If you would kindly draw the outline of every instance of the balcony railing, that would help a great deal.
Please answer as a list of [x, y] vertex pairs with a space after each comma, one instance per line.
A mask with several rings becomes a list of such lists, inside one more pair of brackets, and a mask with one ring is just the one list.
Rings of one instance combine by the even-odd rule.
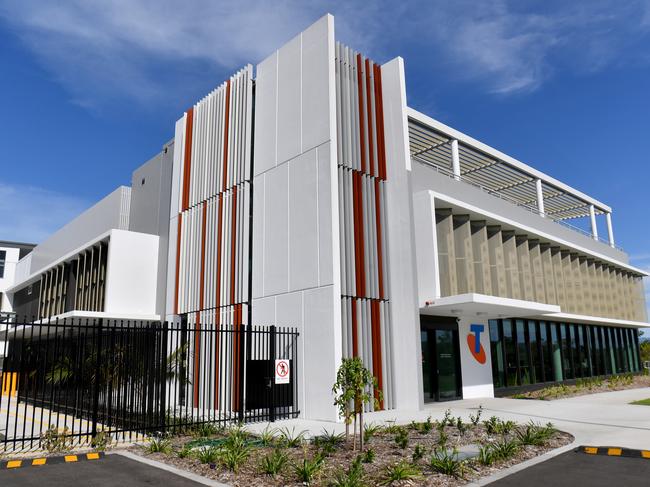
[[[524, 204], [502, 193], [495, 191], [463, 177], [454, 175], [451, 170], [436, 165], [415, 156], [411, 158], [434, 169], [437, 172], [452, 179], [459, 181], [472, 186], [482, 191], [526, 210], [541, 217], [552, 221], [595, 240], [591, 233], [583, 229], [573, 225], [563, 220], [555, 218], [548, 214], [543, 213], [535, 206]], [[611, 244], [606, 240], [599, 236], [596, 240], [611, 247]], [[623, 252], [623, 249], [615, 244], [613, 247]]]

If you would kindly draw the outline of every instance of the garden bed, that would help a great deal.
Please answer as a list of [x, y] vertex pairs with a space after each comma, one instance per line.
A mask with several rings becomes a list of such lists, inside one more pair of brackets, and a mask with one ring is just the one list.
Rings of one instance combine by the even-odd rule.
[[[472, 420], [455, 418], [449, 412], [443, 421], [428, 421], [402, 426], [367, 426], [365, 436], [367, 441], [363, 452], [353, 451], [351, 439], [325, 432], [320, 436], [307, 440], [302, 432], [294, 430], [267, 430], [257, 437], [238, 428], [216, 431], [205, 427], [178, 437], [153, 439], [148, 445], [132, 447], [133, 452], [233, 486], [293, 486], [306, 485], [341, 486], [402, 485], [457, 486], [475, 480], [572, 442], [573, 436], [556, 430], [550, 425], [518, 425], [493, 418], [483, 421], [475, 415]], [[472, 450], [480, 455], [465, 461], [461, 452]]]
[[529, 399], [550, 400], [566, 398], [584, 395], [638, 388], [650, 387], [650, 375], [637, 375], [627, 374], [602, 378], [596, 377], [592, 378], [578, 379], [575, 384], [561, 384], [545, 387], [537, 390], [514, 394], [508, 397], [516, 399]]

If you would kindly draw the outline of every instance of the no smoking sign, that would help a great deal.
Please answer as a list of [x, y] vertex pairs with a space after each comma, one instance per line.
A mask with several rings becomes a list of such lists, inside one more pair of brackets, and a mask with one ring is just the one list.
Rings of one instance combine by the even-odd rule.
[[290, 380], [290, 368], [288, 359], [275, 359], [275, 384], [289, 384]]

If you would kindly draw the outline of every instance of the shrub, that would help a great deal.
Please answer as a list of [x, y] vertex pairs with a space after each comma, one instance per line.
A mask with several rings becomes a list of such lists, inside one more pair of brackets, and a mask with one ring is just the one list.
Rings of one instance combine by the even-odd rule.
[[201, 463], [206, 464], [216, 463], [219, 457], [220, 453], [219, 448], [215, 447], [203, 447], [197, 450], [196, 457]]
[[391, 485], [395, 482], [402, 481], [414, 481], [422, 478], [422, 472], [418, 467], [403, 460], [402, 461], [387, 467], [381, 480], [378, 485]]
[[351, 464], [347, 471], [341, 469], [336, 472], [333, 479], [329, 484], [332, 487], [361, 487], [365, 485], [363, 480], [364, 472], [361, 460], [361, 455], [359, 455]]
[[324, 454], [330, 454], [334, 452], [338, 446], [344, 442], [344, 434], [337, 434], [323, 430], [323, 432], [321, 435], [314, 437], [312, 441], [314, 445], [321, 449]]
[[271, 428], [268, 426], [257, 436], [261, 442], [262, 446], [266, 447], [271, 446], [275, 443], [276, 439], [275, 436], [276, 430]]
[[369, 423], [371, 424], [366, 424], [364, 427], [364, 442], [369, 442], [372, 437], [376, 436], [377, 433], [381, 431], [382, 427], [380, 425], [376, 425], [373, 423]]
[[495, 456], [492, 448], [489, 444], [479, 447], [479, 453], [477, 458], [478, 462], [482, 465], [488, 466], [493, 464], [495, 460]]
[[452, 450], [444, 448], [437, 448], [431, 458], [430, 462], [430, 466], [433, 471], [457, 478], [462, 478], [465, 470], [465, 462], [458, 459], [458, 453], [456, 449]]
[[172, 447], [171, 440], [167, 437], [163, 435], [157, 435], [149, 439], [149, 443], [146, 449], [146, 453], [159, 453], [168, 454], [172, 452]]
[[492, 435], [495, 434], [505, 435], [510, 433], [516, 428], [516, 424], [512, 421], [504, 421], [495, 416], [491, 416], [488, 421], [484, 421], [484, 425], [488, 434]]
[[70, 430], [66, 427], [59, 429], [54, 425], [52, 424], [45, 432], [41, 434], [41, 445], [48, 453], [63, 452], [69, 451], [72, 445], [72, 441], [69, 435], [71, 434]]
[[407, 430], [403, 428], [400, 428], [397, 432], [395, 437], [395, 441], [397, 444], [401, 449], [405, 449], [408, 445], [409, 439]]
[[196, 425], [192, 428], [192, 432], [195, 437], [201, 438], [205, 438], [216, 435], [220, 430], [215, 424], [211, 423], [201, 423]]
[[519, 443], [515, 440], [504, 437], [499, 441], [492, 443], [491, 446], [492, 451], [495, 460], [506, 460], [510, 458], [516, 454], [519, 450]]
[[96, 450], [100, 451], [104, 451], [110, 447], [112, 443], [113, 439], [106, 431], [102, 429], [96, 433], [93, 437], [91, 441], [91, 447]]
[[516, 435], [519, 442], [523, 445], [531, 445], [536, 446], [543, 445], [552, 437], [555, 432], [555, 428], [550, 424], [546, 426], [542, 426], [531, 421], [523, 427], [516, 429]]
[[186, 444], [178, 451], [177, 456], [182, 459], [190, 457], [192, 454], [192, 448], [188, 445], [190, 444]]
[[310, 484], [317, 478], [323, 466], [323, 457], [318, 454], [314, 455], [310, 460], [307, 456], [305, 451], [302, 461], [299, 463], [294, 464], [294, 472], [300, 481]]
[[262, 458], [259, 465], [262, 472], [268, 475], [273, 476], [277, 475], [284, 467], [288, 461], [288, 457], [287, 453], [277, 448], [271, 453]]
[[462, 417], [459, 416], [456, 420], [456, 426], [460, 435], [464, 435], [468, 428], [467, 424], [463, 423]]
[[426, 451], [426, 448], [419, 444], [415, 446], [412, 456], [412, 460], [414, 463], [423, 458]]
[[373, 462], [375, 458], [376, 454], [372, 448], [369, 448], [363, 452], [361, 456], [362, 460], [363, 463], [367, 463], [368, 464]]
[[246, 442], [246, 437], [237, 433], [229, 437], [224, 444], [219, 454], [219, 460], [225, 467], [234, 472], [237, 472], [239, 468], [247, 459], [250, 453], [250, 448]]
[[445, 411], [444, 416], [441, 422], [442, 427], [447, 426], [453, 426], [454, 419], [449, 408]]
[[294, 426], [290, 431], [288, 427], [279, 430], [280, 437], [279, 438], [279, 442], [285, 446], [291, 448], [296, 448], [302, 445], [306, 434], [304, 430], [296, 434]]
[[447, 445], [448, 440], [448, 436], [443, 429], [440, 429], [438, 438], [437, 442], [438, 446], [443, 447]]
[[420, 427], [420, 431], [425, 434], [427, 434], [431, 432], [433, 428], [433, 424], [431, 420], [431, 419], [430, 415], [425, 422], [421, 423]]
[[480, 404], [476, 414], [470, 414], [469, 419], [470, 417], [470, 421], [473, 426], [478, 426], [478, 423], [479, 425], [483, 410], [481, 405]]

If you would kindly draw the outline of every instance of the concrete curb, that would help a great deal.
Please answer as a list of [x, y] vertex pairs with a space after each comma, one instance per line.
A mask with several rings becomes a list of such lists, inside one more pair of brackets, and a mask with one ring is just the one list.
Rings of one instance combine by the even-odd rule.
[[127, 451], [113, 451], [106, 453], [112, 455], [120, 455], [133, 460], [174, 474], [204, 485], [212, 487], [232, 487], [227, 484], [224, 484], [214, 480], [203, 477], [193, 473], [182, 470], [164, 463], [149, 459]]
[[551, 459], [566, 452], [574, 450], [579, 445], [574, 440], [571, 444], [552, 450], [541, 455], [530, 459], [489, 476], [481, 478], [474, 482], [465, 485], [467, 487], [481, 487], [492, 483], [503, 478], [528, 468], [535, 465]]

